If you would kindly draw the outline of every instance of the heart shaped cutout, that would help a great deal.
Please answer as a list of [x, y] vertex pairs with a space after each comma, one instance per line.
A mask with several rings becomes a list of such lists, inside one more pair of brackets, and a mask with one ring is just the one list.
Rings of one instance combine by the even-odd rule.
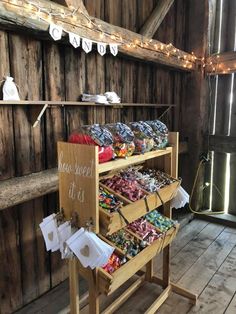
[[83, 256], [88, 257], [89, 257], [90, 249], [89, 251], [89, 247], [90, 246], [86, 245], [81, 249], [80, 248], [80, 252]]
[[48, 239], [51, 241], [53, 241], [53, 231], [49, 233], [48, 234]]

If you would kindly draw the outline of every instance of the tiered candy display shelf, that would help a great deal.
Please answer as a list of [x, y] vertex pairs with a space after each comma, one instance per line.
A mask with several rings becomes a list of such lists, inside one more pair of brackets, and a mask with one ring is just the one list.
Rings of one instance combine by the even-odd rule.
[[[109, 235], [122, 228], [126, 228], [127, 221], [130, 223], [152, 210], [161, 206], [164, 215], [171, 218], [170, 201], [174, 196], [179, 184], [179, 180], [159, 190], [159, 194], [146, 192], [145, 198], [132, 202], [118, 194], [118, 196], [123, 202], [123, 206], [120, 210], [125, 219], [117, 212], [109, 213], [99, 207], [98, 197], [99, 191], [99, 178], [111, 175], [124, 168], [132, 165], [143, 164], [148, 167], [162, 170], [177, 179], [178, 159], [178, 133], [169, 133], [169, 148], [129, 157], [125, 159], [119, 159], [102, 164], [98, 164], [98, 150], [97, 146], [91, 146], [58, 142], [58, 158], [60, 205], [67, 219], [77, 216], [78, 227], [89, 227], [103, 239], [115, 247], [115, 252], [121, 257], [125, 255], [123, 251], [107, 240], [105, 236]], [[89, 313], [99, 314], [99, 294], [109, 295], [135, 274], [139, 275], [138, 279], [106, 309], [102, 313], [113, 313], [133, 293], [146, 281], [159, 284], [163, 287], [163, 292], [148, 309], [146, 313], [155, 313], [172, 291], [188, 298], [195, 304], [197, 297], [186, 290], [170, 282], [169, 260], [170, 256], [170, 244], [176, 235], [179, 225], [177, 224], [145, 248], [134, 257], [126, 255], [127, 262], [111, 274], [101, 268], [91, 269], [83, 268], [77, 259], [69, 260], [70, 298], [71, 313], [79, 313], [78, 278], [78, 274], [88, 280], [89, 288]], [[162, 278], [156, 277], [153, 272], [153, 258], [163, 250], [163, 269]], [[145, 265], [146, 271], [142, 270]]]

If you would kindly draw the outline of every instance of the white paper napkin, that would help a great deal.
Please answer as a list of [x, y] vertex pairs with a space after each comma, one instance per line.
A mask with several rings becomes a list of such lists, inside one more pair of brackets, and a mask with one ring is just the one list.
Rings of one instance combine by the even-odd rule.
[[58, 233], [56, 220], [55, 217], [57, 215], [53, 214], [43, 219], [43, 222], [39, 225], [41, 229], [44, 239], [46, 246], [47, 251], [52, 250], [54, 251], [59, 249], [60, 245]]

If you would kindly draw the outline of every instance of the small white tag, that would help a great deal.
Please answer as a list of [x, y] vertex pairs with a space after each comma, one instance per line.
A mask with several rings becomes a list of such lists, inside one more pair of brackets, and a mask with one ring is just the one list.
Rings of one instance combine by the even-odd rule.
[[111, 54], [114, 56], [116, 56], [118, 53], [118, 45], [116, 44], [109, 44]]
[[102, 56], [106, 53], [106, 44], [104, 43], [97, 43], [97, 49], [98, 53]]
[[71, 44], [74, 48], [78, 48], [80, 45], [80, 36], [77, 35], [73, 33], [69, 32], [69, 40]]
[[58, 233], [57, 226], [55, 218], [55, 214], [52, 214], [44, 219], [42, 223], [39, 225], [41, 229], [44, 239], [46, 246], [47, 251], [51, 250], [54, 251], [58, 250], [60, 245]]
[[66, 243], [80, 261], [83, 266], [86, 267], [90, 266], [92, 269], [103, 265], [107, 262], [110, 256], [115, 249], [103, 241], [93, 233], [85, 230], [81, 228], [66, 241]]
[[62, 32], [63, 30], [61, 26], [58, 26], [54, 24], [50, 24], [49, 32], [51, 36], [55, 41], [60, 40], [62, 36]]
[[92, 41], [88, 39], [84, 38], [82, 38], [82, 47], [85, 52], [88, 53], [92, 50]]

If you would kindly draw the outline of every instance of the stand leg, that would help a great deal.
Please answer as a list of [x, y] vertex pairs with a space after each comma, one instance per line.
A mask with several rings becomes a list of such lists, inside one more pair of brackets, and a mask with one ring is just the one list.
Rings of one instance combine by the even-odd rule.
[[97, 286], [98, 279], [97, 278], [98, 274], [97, 273], [97, 269], [95, 269], [92, 271], [91, 272], [89, 280], [89, 313], [92, 314], [99, 314], [99, 296]]
[[[170, 281], [170, 245], [168, 245], [163, 251], [163, 287], [165, 288], [169, 285]], [[171, 218], [172, 214], [170, 206], [170, 202], [169, 202], [164, 205], [164, 215], [170, 218]]]
[[165, 288], [169, 285], [170, 281], [170, 265], [169, 267], [170, 259], [170, 246], [168, 245], [163, 251], [163, 288]]
[[76, 259], [73, 259], [69, 260], [69, 276], [70, 294], [70, 313], [73, 314], [79, 314], [79, 295], [78, 291], [79, 286], [79, 282], [77, 274], [78, 274], [77, 269], [77, 263]]
[[145, 280], [151, 282], [153, 275], [153, 259], [149, 261], [146, 265]]

